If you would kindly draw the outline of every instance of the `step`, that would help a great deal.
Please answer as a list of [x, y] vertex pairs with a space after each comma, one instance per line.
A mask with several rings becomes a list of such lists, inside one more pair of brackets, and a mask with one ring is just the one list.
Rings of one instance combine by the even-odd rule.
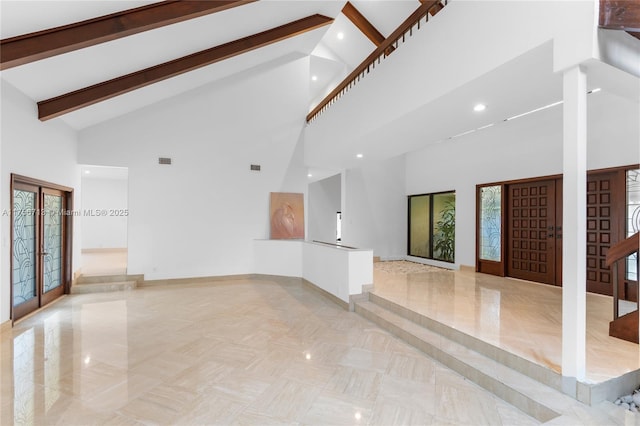
[[355, 303], [355, 312], [366, 318], [422, 351], [427, 355], [482, 387], [541, 422], [547, 422], [564, 415], [571, 415], [576, 409], [585, 410], [591, 409], [559, 391], [537, 381], [528, 376], [510, 368], [495, 360], [420, 325], [370, 301], [360, 301]]
[[73, 294], [83, 294], [105, 292], [109, 292], [131, 290], [135, 289], [137, 286], [137, 281], [119, 281], [117, 282], [87, 283], [77, 283], [72, 285], [70, 293]]
[[143, 274], [132, 275], [122, 274], [120, 275], [81, 275], [77, 280], [77, 284], [89, 284], [106, 283], [113, 282], [136, 281], [141, 281], [145, 279]]
[[609, 333], [610, 336], [614, 337], [634, 343], [639, 343], [638, 320], [639, 316], [637, 310], [634, 311], [626, 314], [610, 322]]
[[541, 365], [517, 355], [442, 323], [372, 293], [369, 293], [369, 300], [378, 305], [425, 328], [435, 332], [463, 346], [497, 361], [502, 364], [558, 391], [562, 391], [562, 377], [560, 373], [551, 370]]

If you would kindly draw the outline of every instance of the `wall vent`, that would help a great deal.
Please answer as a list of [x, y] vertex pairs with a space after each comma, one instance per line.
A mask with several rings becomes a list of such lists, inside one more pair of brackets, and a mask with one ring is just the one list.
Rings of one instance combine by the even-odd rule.
[[161, 157], [158, 159], [158, 163], [162, 165], [171, 165], [172, 163], [172, 159], [170, 158]]
[[253, 171], [259, 171], [261, 170], [261, 166], [259, 165], [252, 164], [251, 166], [250, 164], [250, 170]]

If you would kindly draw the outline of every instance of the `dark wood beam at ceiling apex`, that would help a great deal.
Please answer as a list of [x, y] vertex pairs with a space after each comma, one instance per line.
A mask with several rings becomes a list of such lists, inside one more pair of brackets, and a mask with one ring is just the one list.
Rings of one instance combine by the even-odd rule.
[[334, 19], [319, 14], [315, 14], [299, 20], [202, 51], [94, 85], [50, 99], [38, 102], [38, 113], [40, 121], [45, 121], [59, 116], [152, 84], [257, 49], [322, 27], [332, 23]]
[[386, 39], [365, 16], [361, 14], [353, 4], [348, 1], [347, 2], [341, 11], [362, 33], [374, 43], [376, 47], [380, 45]]
[[600, 28], [625, 30], [631, 32], [640, 32], [640, 1], [634, 0], [600, 0], [599, 15], [599, 24]]
[[169, 0], [119, 12], [63, 26], [0, 40], [0, 70], [6, 69], [113, 40], [168, 25], [218, 12], [257, 1], [258, 0], [195, 0]]

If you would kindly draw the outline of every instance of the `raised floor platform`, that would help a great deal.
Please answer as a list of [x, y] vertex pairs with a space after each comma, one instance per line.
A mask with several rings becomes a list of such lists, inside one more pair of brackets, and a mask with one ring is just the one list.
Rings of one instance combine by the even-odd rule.
[[[467, 271], [450, 271], [407, 262], [380, 262], [374, 266], [374, 288], [369, 295], [369, 300], [356, 305], [356, 311], [421, 349], [426, 353], [542, 421], [547, 421], [564, 414], [563, 407], [571, 406], [571, 400], [564, 399], [561, 368], [562, 322], [561, 313], [562, 301], [561, 288]], [[640, 352], [636, 344], [610, 337], [607, 333], [612, 316], [611, 297], [587, 294], [587, 376], [575, 385], [574, 398], [588, 405], [596, 405], [630, 392], [640, 384]]]

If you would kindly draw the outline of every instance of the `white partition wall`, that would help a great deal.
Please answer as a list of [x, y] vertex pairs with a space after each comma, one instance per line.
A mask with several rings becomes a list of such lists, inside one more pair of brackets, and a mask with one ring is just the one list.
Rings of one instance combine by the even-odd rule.
[[277, 275], [289, 277], [302, 277], [302, 251], [303, 241], [299, 240], [255, 240], [253, 248], [254, 250], [254, 272], [259, 274], [272, 275]]
[[368, 249], [355, 249], [326, 244], [297, 240], [255, 240], [254, 245], [255, 266], [254, 272], [258, 274], [300, 277], [345, 302], [349, 303], [350, 296], [363, 293], [362, 287], [373, 283], [373, 251]]

